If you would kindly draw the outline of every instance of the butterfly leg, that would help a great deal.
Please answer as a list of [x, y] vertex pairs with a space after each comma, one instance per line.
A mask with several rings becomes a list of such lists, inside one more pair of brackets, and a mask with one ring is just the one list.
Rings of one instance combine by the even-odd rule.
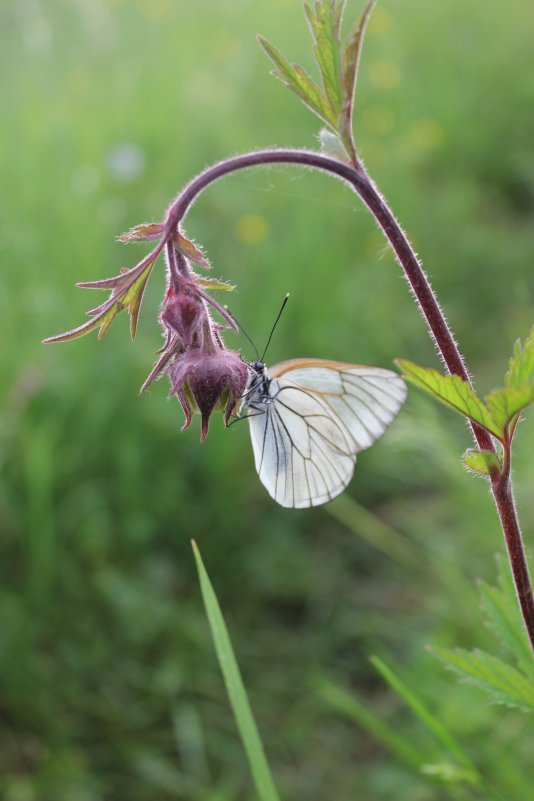
[[245, 415], [240, 415], [230, 422], [228, 426], [229, 427], [236, 423], [247, 419], [253, 417], [260, 416], [265, 414], [266, 410], [258, 407], [250, 406], [249, 409], [254, 409], [254, 413]]

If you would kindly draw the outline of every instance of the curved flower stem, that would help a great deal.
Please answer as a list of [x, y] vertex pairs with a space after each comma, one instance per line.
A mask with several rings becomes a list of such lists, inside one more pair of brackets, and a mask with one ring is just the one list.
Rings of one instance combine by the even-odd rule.
[[[169, 236], [182, 221], [195, 200], [210, 184], [231, 173], [253, 167], [280, 164], [290, 164], [313, 168], [332, 174], [349, 184], [367, 206], [384, 233], [394, 252], [428, 325], [429, 331], [449, 372], [471, 383], [465, 363], [426, 275], [400, 225], [373, 182], [364, 170], [312, 151], [288, 149], [274, 149], [252, 152], [229, 158], [208, 168], [190, 182], [179, 194], [169, 208], [165, 224], [165, 235]], [[534, 597], [509, 476], [496, 472], [492, 475], [491, 486], [502, 527], [520, 607], [531, 645], [534, 651]], [[491, 436], [486, 430], [471, 422], [474, 438], [479, 448], [495, 452]]]
[[[279, 164], [292, 164], [315, 168], [334, 175], [348, 183], [366, 204], [382, 229], [396, 255], [430, 329], [431, 334], [450, 373], [461, 376], [465, 380], [470, 381], [465, 364], [427, 278], [402, 229], [366, 172], [350, 165], [312, 151], [288, 149], [274, 149], [263, 151], [255, 151], [227, 159], [208, 168], [194, 179], [181, 191], [168, 210], [165, 226], [165, 233], [168, 237], [184, 218], [194, 201], [210, 184], [231, 173], [252, 167]], [[495, 451], [490, 435], [478, 425], [472, 423], [473, 433], [480, 448]]]

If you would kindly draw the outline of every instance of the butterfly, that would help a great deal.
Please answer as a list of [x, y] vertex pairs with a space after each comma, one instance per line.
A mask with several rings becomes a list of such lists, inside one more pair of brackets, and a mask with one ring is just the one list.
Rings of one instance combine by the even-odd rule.
[[239, 416], [248, 418], [256, 469], [260, 479], [273, 499], [285, 508], [304, 508], [321, 505], [333, 499], [344, 490], [352, 478], [358, 453], [368, 448], [381, 436], [400, 410], [406, 397], [406, 387], [403, 380], [394, 372], [383, 368], [310, 358], [284, 361], [268, 369], [261, 359], [249, 363], [251, 375], [239, 409]]

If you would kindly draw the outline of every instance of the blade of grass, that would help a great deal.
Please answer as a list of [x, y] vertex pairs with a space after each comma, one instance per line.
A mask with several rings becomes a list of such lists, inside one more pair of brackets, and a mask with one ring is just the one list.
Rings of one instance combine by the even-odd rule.
[[475, 767], [456, 740], [436, 717], [430, 713], [420, 700], [398, 677], [383, 661], [374, 655], [370, 660], [385, 680], [413, 711], [420, 720], [445, 750], [458, 760], [462, 765], [476, 771]]
[[274, 784], [254, 717], [249, 702], [227, 629], [219, 604], [196, 543], [192, 540], [192, 546], [198, 572], [203, 599], [212, 634], [217, 656], [235, 719], [248, 760], [256, 790], [261, 801], [279, 801], [279, 796]]
[[488, 797], [498, 801], [504, 801], [504, 799], [482, 776], [475, 765], [452, 734], [448, 730], [425, 706], [419, 698], [398, 677], [382, 660], [374, 656], [369, 659], [380, 674], [390, 686], [405, 702], [413, 711], [426, 728], [446, 751], [457, 760], [459, 764], [472, 774], [475, 784], [486, 792]]
[[421, 569], [421, 550], [406, 537], [366, 509], [354, 499], [346, 495], [337, 497], [331, 504], [325, 507], [325, 511], [352, 531], [396, 561], [408, 567]]
[[402, 737], [396, 734], [394, 730], [363, 705], [359, 699], [353, 694], [322, 677], [315, 681], [315, 688], [318, 693], [330, 706], [358, 724], [383, 745], [402, 762], [412, 769], [418, 772], [428, 760], [415, 749]]

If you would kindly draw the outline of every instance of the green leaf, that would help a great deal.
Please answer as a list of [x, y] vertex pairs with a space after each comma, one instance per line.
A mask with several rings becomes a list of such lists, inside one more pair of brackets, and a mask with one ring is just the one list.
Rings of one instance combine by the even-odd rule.
[[395, 730], [385, 723], [363, 704], [355, 695], [325, 679], [319, 679], [316, 683], [317, 692], [330, 706], [361, 726], [379, 742], [387, 748], [403, 763], [415, 770], [420, 771], [427, 757], [419, 752], [403, 737], [397, 734]]
[[195, 275], [195, 283], [204, 288], [204, 289], [213, 290], [226, 291], [228, 292], [236, 290], [236, 286], [227, 282], [220, 281], [216, 279], [207, 279], [199, 275]]
[[335, 127], [337, 122], [336, 115], [329, 102], [318, 85], [313, 80], [300, 66], [290, 64], [276, 47], [261, 36], [258, 36], [258, 40], [267, 54], [275, 64], [276, 68], [272, 74], [289, 88], [317, 115], [326, 123]]
[[81, 282], [76, 285], [83, 288], [111, 290], [111, 296], [102, 304], [86, 313], [93, 319], [75, 328], [43, 340], [45, 344], [56, 342], [73, 340], [99, 328], [98, 338], [101, 339], [106, 333], [117, 314], [125, 309], [129, 310], [131, 335], [133, 339], [136, 334], [139, 312], [145, 288], [162, 246], [159, 246], [131, 270], [123, 268], [117, 276], [92, 282]]
[[452, 375], [443, 375], [435, 370], [421, 367], [404, 359], [396, 359], [396, 363], [403, 372], [405, 378], [428, 393], [447, 406], [463, 414], [487, 430], [499, 439], [503, 439], [503, 427], [496, 422], [483, 402], [477, 395], [469, 383], [458, 376]]
[[503, 430], [507, 427], [511, 420], [524, 408], [534, 401], [534, 383], [501, 388], [492, 391], [486, 396], [485, 401], [488, 410], [499, 427]]
[[242, 742], [247, 756], [257, 793], [261, 801], [279, 801], [279, 797], [273, 781], [256, 724], [250, 706], [246, 692], [226, 626], [214, 591], [195, 542], [191, 542], [199, 576], [202, 595], [212, 634], [219, 663]]
[[513, 354], [509, 362], [509, 368], [505, 379], [506, 387], [519, 387], [524, 384], [534, 381], [534, 326], [523, 345], [519, 339], [515, 342]]
[[340, 68], [340, 27], [345, 1], [339, 2], [335, 0], [317, 0], [313, 10], [309, 4], [304, 2], [304, 10], [307, 17], [314, 42], [314, 54], [320, 69], [325, 94], [334, 112], [336, 126], [342, 103], [342, 90]]
[[276, 67], [273, 74], [295, 92], [304, 103], [332, 128], [333, 132], [338, 135], [342, 146], [332, 156], [340, 160], [358, 166], [352, 131], [352, 120], [355, 92], [360, 54], [367, 23], [376, 0], [369, 1], [342, 51], [341, 42], [341, 26], [346, 0], [317, 0], [313, 3], [304, 2], [304, 9], [312, 36], [314, 53], [321, 74], [322, 90], [299, 65], [291, 64], [273, 44], [258, 35], [260, 43]]
[[334, 126], [336, 125], [336, 116], [331, 106], [329, 101], [324, 95], [316, 83], [300, 65], [294, 63], [293, 67], [295, 77], [307, 103], [312, 109], [316, 108], [316, 113], [326, 122]]
[[[136, 336], [137, 327], [140, 308], [147, 282], [153, 267], [151, 263], [139, 276], [136, 281], [133, 282], [115, 305], [116, 313], [125, 309], [128, 309], [130, 317], [130, 328], [132, 340]], [[103, 335], [102, 328], [98, 335], [100, 339]]]
[[510, 654], [516, 660], [517, 664], [526, 675], [531, 675], [534, 681], [534, 665], [523, 622], [518, 610], [515, 588], [512, 581], [511, 572], [507, 561], [499, 557], [498, 561], [499, 575], [499, 582], [497, 586], [491, 586], [484, 582], [479, 583], [482, 607], [486, 617], [489, 628], [508, 650]]
[[477, 650], [472, 652], [439, 648], [432, 648], [433, 652], [452, 669], [468, 682], [486, 691], [491, 697], [494, 702], [520, 708], [526, 711], [534, 711], [534, 682], [517, 669], [501, 660], [485, 652]]
[[343, 99], [340, 116], [339, 127], [343, 140], [352, 142], [352, 119], [361, 50], [367, 24], [375, 4], [376, 0], [371, 0], [365, 8], [356, 26], [349, 36], [341, 57], [341, 73], [343, 92]]
[[499, 459], [495, 453], [486, 450], [468, 449], [463, 456], [464, 463], [471, 471], [488, 476], [490, 475], [492, 469], [501, 470], [501, 464]]

